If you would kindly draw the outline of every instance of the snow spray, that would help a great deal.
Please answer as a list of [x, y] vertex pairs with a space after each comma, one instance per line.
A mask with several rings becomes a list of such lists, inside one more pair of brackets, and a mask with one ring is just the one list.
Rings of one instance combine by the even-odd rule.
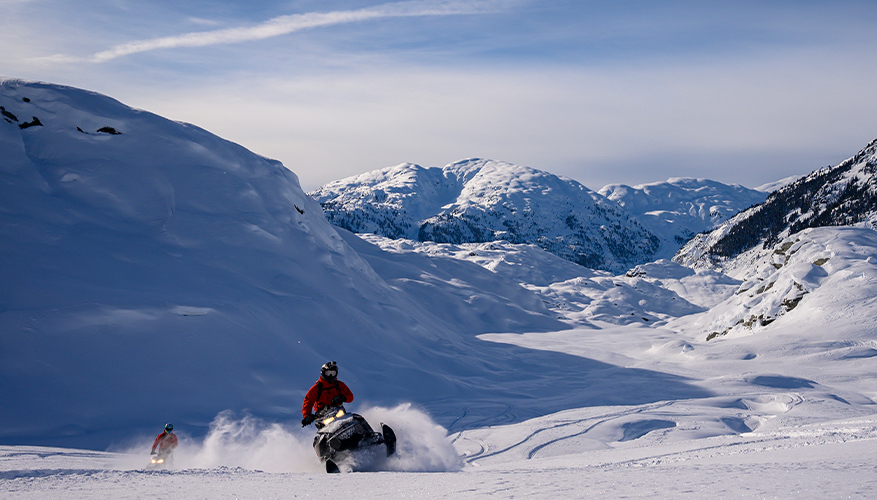
[[187, 468], [237, 467], [268, 472], [318, 472], [324, 470], [316, 456], [311, 445], [312, 437], [296, 423], [286, 425], [273, 422], [268, 422], [250, 415], [240, 417], [228, 410], [217, 415], [211, 423], [207, 434], [201, 444], [187, 450], [181, 445], [178, 451], [177, 466]]
[[[184, 431], [178, 433], [180, 444], [174, 454], [174, 469], [233, 467], [276, 473], [287, 472], [314, 472], [325, 473], [325, 468], [313, 450], [314, 427], [302, 428], [298, 421], [284, 424], [266, 421], [251, 415], [240, 415], [228, 410], [218, 414], [211, 423], [207, 435], [200, 442], [185, 435]], [[393, 428], [397, 437], [396, 453], [391, 457], [375, 461], [367, 470], [419, 472], [439, 472], [460, 470], [463, 464], [444, 428], [437, 424], [424, 412], [413, 408], [410, 404], [403, 404], [393, 408], [370, 407], [358, 410], [377, 431], [381, 422]], [[135, 455], [140, 458], [144, 449], [149, 450], [149, 444], [139, 443], [124, 452], [129, 459], [119, 466], [139, 468], [145, 465], [145, 456], [136, 463], [132, 461]]]
[[446, 429], [432, 421], [429, 415], [420, 410], [413, 408], [409, 402], [392, 408], [375, 407], [363, 409], [361, 413], [371, 425], [377, 426], [381, 421], [394, 429], [397, 439], [396, 453], [387, 459], [385, 470], [412, 472], [438, 472], [457, 471], [463, 468], [463, 460], [456, 451]]

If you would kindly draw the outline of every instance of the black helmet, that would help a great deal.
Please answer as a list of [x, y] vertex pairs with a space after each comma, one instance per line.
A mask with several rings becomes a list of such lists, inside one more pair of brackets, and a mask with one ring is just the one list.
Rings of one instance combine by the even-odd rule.
[[338, 373], [337, 363], [334, 361], [330, 361], [321, 366], [321, 378], [329, 382], [333, 382], [337, 377]]
[[172, 423], [167, 423], [164, 428], [166, 433], [167, 431], [168, 433], [172, 432], [174, 427]]

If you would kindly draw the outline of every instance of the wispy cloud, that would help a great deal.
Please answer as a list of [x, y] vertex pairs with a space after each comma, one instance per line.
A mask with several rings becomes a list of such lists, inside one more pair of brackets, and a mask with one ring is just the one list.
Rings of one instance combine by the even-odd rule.
[[[219, 44], [230, 44], [264, 39], [288, 34], [306, 29], [392, 17], [438, 16], [486, 13], [495, 11], [510, 3], [508, 0], [416, 0], [391, 3], [355, 10], [300, 14], [280, 16], [252, 26], [188, 33], [173, 36], [137, 41], [119, 45], [93, 55], [88, 60], [99, 63], [128, 55], [160, 49], [166, 49], [182, 47], [201, 47]], [[66, 56], [53, 56], [57, 59], [71, 59]]]

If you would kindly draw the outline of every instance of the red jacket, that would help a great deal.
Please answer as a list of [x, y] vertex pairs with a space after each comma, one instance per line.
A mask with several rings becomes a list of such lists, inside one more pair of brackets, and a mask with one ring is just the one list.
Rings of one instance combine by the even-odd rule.
[[318, 411], [324, 407], [329, 406], [332, 399], [339, 395], [343, 396], [346, 403], [352, 402], [354, 398], [352, 393], [348, 387], [342, 382], [336, 379], [336, 381], [331, 383], [320, 378], [309, 390], [306, 395], [303, 402], [302, 410], [303, 418], [314, 412]]
[[178, 446], [178, 440], [176, 435], [172, 433], [163, 432], [157, 436], [152, 446], [152, 451], [154, 452], [157, 446], [159, 453], [166, 451], [171, 451]]

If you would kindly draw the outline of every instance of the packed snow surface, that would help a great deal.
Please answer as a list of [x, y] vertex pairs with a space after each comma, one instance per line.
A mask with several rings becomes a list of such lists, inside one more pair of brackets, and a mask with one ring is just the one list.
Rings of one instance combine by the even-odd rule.
[[[864, 418], [788, 427], [767, 432], [668, 442], [661, 442], [671, 420], [658, 420], [627, 428], [629, 437], [652, 431], [639, 439], [617, 440], [604, 450], [588, 450], [576, 438], [608, 416], [589, 413], [563, 413], [553, 420], [491, 432], [507, 446], [488, 458], [471, 460], [461, 471], [420, 474], [394, 471], [336, 475], [298, 471], [271, 471], [233, 465], [215, 466], [190, 462], [190, 467], [149, 472], [136, 467], [145, 457], [128, 454], [55, 448], [0, 446], [0, 498], [37, 499], [61, 495], [64, 499], [127, 498], [234, 498], [243, 499], [294, 498], [546, 498], [870, 498], [877, 483], [874, 464], [877, 459], [877, 418]], [[483, 439], [492, 433], [488, 430], [470, 439]], [[551, 456], [559, 450], [567, 454]]]
[[[590, 270], [531, 245], [502, 241], [456, 244], [355, 234], [331, 227], [288, 169], [192, 126], [171, 122], [90, 92], [5, 79], [0, 85], [0, 149], [0, 399], [0, 498], [406, 498], [619, 498], [868, 498], [877, 486], [877, 310], [877, 236], [867, 227], [814, 228], [784, 237], [775, 247], [748, 252], [722, 273], [657, 259], [620, 273]], [[399, 451], [363, 473], [326, 475], [311, 447], [313, 429], [300, 427], [300, 405], [322, 362], [336, 359], [356, 398], [347, 408], [396, 429]], [[172, 469], [145, 471], [151, 441], [168, 420], [175, 424], [181, 443]]]

